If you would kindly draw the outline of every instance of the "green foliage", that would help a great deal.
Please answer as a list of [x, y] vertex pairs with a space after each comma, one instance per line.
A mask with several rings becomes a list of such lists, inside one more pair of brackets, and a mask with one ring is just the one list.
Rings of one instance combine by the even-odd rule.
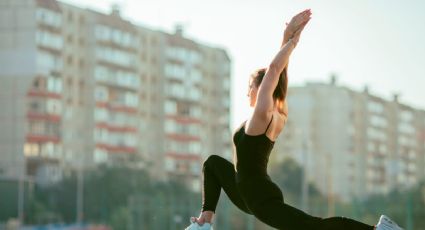
[[17, 182], [9, 181], [0, 181], [0, 189], [1, 193], [0, 200], [0, 222], [5, 222], [8, 218], [12, 217], [16, 217], [15, 218], [18, 216], [17, 211], [18, 188], [18, 184]]
[[[143, 170], [123, 167], [111, 167], [104, 166], [84, 172], [84, 220], [89, 223], [104, 224], [111, 226], [115, 229], [183, 229], [188, 223], [188, 217], [198, 215], [201, 208], [202, 197], [200, 193], [191, 192], [183, 184], [176, 181], [160, 182], [151, 180], [147, 172]], [[425, 182], [413, 188], [393, 191], [386, 196], [380, 195], [372, 196], [365, 200], [354, 200], [350, 203], [335, 202], [335, 215], [343, 215], [370, 224], [375, 224], [380, 214], [388, 215], [404, 227], [409, 226], [413, 229], [425, 229]], [[76, 219], [76, 204], [77, 178], [76, 174], [71, 174], [60, 183], [47, 187], [35, 186], [33, 190], [27, 188], [32, 186], [25, 186], [26, 202], [26, 224], [43, 224], [57, 222], [73, 223]], [[273, 180], [283, 190], [285, 201], [296, 207], [300, 207], [300, 201], [302, 182], [302, 169], [294, 160], [287, 160], [273, 168], [271, 176]], [[222, 191], [217, 209], [216, 225], [223, 229], [247, 229], [254, 225], [255, 229], [270, 230], [265, 225], [252, 218], [235, 207]], [[16, 182], [1, 182], [0, 187], [2, 194], [0, 198], [0, 222], [17, 216], [17, 197], [18, 191]], [[327, 198], [321, 195], [315, 186], [309, 185], [309, 213], [316, 216], [327, 217], [328, 207]]]
[[121, 207], [114, 210], [111, 216], [111, 222], [110, 220], [111, 225], [114, 230], [127, 230], [128, 228], [128, 224], [130, 220], [130, 213], [127, 207]]
[[[404, 188], [392, 191], [386, 195], [377, 195], [371, 196], [364, 200], [354, 200], [349, 203], [344, 203], [337, 200], [334, 204], [336, 216], [345, 216], [370, 224], [375, 224], [381, 214], [385, 214], [389, 216], [407, 230], [416, 229], [425, 229], [425, 181], [410, 189]], [[295, 207], [300, 207], [300, 203], [302, 183], [302, 169], [293, 159], [287, 159], [279, 165], [275, 165], [271, 174], [272, 179], [279, 185], [283, 192], [285, 198], [285, 202], [294, 204]], [[308, 213], [313, 215], [325, 217], [328, 216], [329, 205], [327, 201], [327, 197], [322, 196], [317, 188], [310, 184], [309, 189], [309, 209]]]
[[[0, 223], [5, 222], [10, 219], [18, 217], [18, 207], [19, 185], [19, 181], [6, 179], [4, 180], [0, 180]], [[28, 208], [28, 201], [30, 200], [31, 188], [30, 183], [27, 182], [23, 183], [24, 199], [24, 213]]]
[[389, 216], [407, 230], [412, 229], [425, 229], [425, 181], [409, 189], [395, 190], [384, 196], [380, 195], [372, 196], [360, 203], [364, 210], [364, 214], [361, 218], [366, 219], [371, 216], [379, 217], [380, 214], [385, 214]]
[[[293, 203], [296, 205], [300, 205], [300, 195], [302, 192], [303, 170], [293, 159], [287, 157], [282, 163], [278, 165], [271, 171], [270, 175], [275, 183], [278, 184], [284, 194], [285, 202]], [[308, 188], [310, 200], [314, 202], [322, 202], [325, 198], [321, 196], [319, 191], [313, 184], [309, 184], [309, 188]]]

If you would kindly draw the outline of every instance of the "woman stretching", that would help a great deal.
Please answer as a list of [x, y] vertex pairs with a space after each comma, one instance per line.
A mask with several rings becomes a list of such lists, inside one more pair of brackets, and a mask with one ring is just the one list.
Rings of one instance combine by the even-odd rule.
[[203, 165], [203, 180], [202, 209], [199, 218], [191, 217], [191, 225], [185, 230], [212, 230], [212, 221], [222, 188], [234, 204], [245, 213], [253, 215], [265, 224], [278, 229], [293, 230], [305, 229], [314, 230], [344, 230], [397, 230], [401, 229], [387, 217], [382, 215], [376, 227], [343, 217], [320, 218], [311, 216], [285, 203], [281, 190], [271, 179], [267, 173], [267, 165], [270, 153], [278, 136], [283, 129], [287, 119], [288, 111], [286, 100], [287, 82], [287, 67], [289, 56], [297, 45], [302, 31], [311, 18], [311, 10], [305, 10], [292, 18], [285, 30], [281, 48], [267, 69], [260, 69], [251, 76], [249, 83], [249, 92], [250, 106], [255, 108], [252, 117], [241, 125], [234, 134], [233, 139], [235, 150], [233, 157], [234, 164], [217, 155], [210, 155]]

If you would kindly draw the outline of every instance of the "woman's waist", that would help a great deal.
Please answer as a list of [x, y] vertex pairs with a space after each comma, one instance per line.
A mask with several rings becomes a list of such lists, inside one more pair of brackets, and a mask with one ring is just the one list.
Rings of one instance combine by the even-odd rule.
[[257, 171], [249, 171], [239, 170], [235, 172], [236, 182], [251, 182], [249, 183], [255, 182], [267, 180], [267, 181], [271, 181], [271, 179], [269, 175], [268, 175], [266, 171], [259, 172]]
[[255, 162], [257, 163], [250, 162], [250, 163], [242, 161], [237, 161], [236, 163], [236, 167], [235, 167], [237, 171], [238, 172], [244, 175], [267, 175], [267, 162]]

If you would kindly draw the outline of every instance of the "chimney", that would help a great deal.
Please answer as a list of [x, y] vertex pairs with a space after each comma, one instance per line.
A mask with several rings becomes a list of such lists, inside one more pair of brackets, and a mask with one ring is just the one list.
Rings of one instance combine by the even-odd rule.
[[111, 9], [111, 15], [113, 16], [120, 17], [120, 7], [117, 3], [113, 3], [115, 4], [112, 4]]
[[182, 37], [183, 35], [183, 25], [181, 24], [176, 24], [175, 27], [175, 35]]
[[397, 103], [399, 102], [399, 100], [400, 94], [398, 93], [393, 93], [393, 101]]
[[370, 86], [366, 85], [365, 84], [363, 92], [366, 94], [369, 94], [369, 87]]
[[334, 73], [332, 73], [330, 77], [330, 84], [333, 86], [337, 85], [336, 84], [337, 79], [337, 75]]

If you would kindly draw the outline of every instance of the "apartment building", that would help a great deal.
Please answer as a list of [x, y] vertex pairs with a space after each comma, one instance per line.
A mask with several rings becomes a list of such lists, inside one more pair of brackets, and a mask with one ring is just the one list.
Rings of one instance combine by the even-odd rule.
[[425, 178], [424, 166], [425, 152], [424, 126], [425, 116], [424, 110], [417, 109], [400, 102], [396, 94], [391, 101], [375, 95], [366, 88], [362, 93], [336, 84], [336, 79], [332, 78], [331, 83], [308, 83], [304, 86], [294, 87], [289, 88], [288, 94], [289, 118], [285, 130], [277, 143], [274, 158], [279, 161], [286, 157], [294, 158], [307, 169], [308, 180], [313, 183], [325, 194], [341, 200], [349, 200], [353, 198], [361, 198], [373, 194], [384, 194], [395, 188], [406, 188], [415, 184], [420, 180]]
[[200, 189], [199, 178], [202, 162], [206, 156], [212, 153], [230, 157], [230, 59], [224, 49], [210, 46], [185, 37], [183, 28], [177, 26], [175, 33], [168, 33], [137, 25], [121, 17], [118, 7], [113, 8], [110, 15], [52, 0], [7, 0], [1, 2], [0, 47], [1, 84], [0, 111], [2, 131], [0, 135], [1, 161], [1, 173], [13, 177], [22, 172], [47, 182], [59, 180], [63, 172], [80, 168], [94, 167], [99, 164], [122, 164], [132, 167], [146, 167], [156, 179], [165, 180], [176, 177], [186, 181], [195, 191]]

